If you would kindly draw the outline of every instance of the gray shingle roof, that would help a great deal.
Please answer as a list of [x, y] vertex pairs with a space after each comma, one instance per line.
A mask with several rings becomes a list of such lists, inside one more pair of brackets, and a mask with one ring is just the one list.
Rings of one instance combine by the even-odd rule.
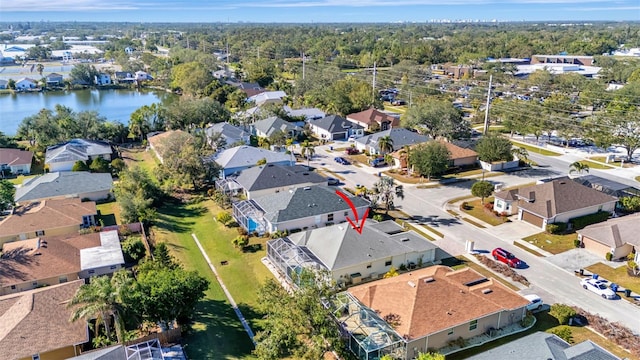
[[[433, 243], [413, 231], [406, 231], [391, 221], [387, 221], [377, 224], [366, 222], [361, 234], [356, 231], [347, 223], [340, 224], [289, 235], [289, 239], [296, 245], [305, 247], [312, 253], [330, 270], [336, 270], [380, 259], [413, 252], [422, 252], [438, 248]], [[394, 226], [403, 232], [390, 235], [388, 231]]]
[[72, 172], [54, 172], [30, 179], [24, 182], [22, 186], [16, 190], [15, 199], [16, 202], [28, 201], [65, 196], [73, 196], [79, 194], [111, 190], [113, 183], [111, 175], [106, 173]]
[[605, 222], [590, 225], [582, 229], [576, 231], [580, 234], [610, 247], [615, 248], [622, 246], [626, 243], [631, 244], [636, 246], [640, 246], [640, 237], [637, 236], [640, 234], [640, 214], [634, 214], [618, 218], [610, 219]]
[[274, 164], [269, 164], [265, 166], [257, 166], [241, 171], [235, 181], [248, 191], [252, 191], [308, 183], [323, 184], [327, 179], [312, 171], [309, 171], [306, 166], [297, 165], [293, 166], [282, 166]]
[[89, 157], [93, 157], [112, 153], [112, 149], [109, 143], [103, 141], [79, 139], [73, 139], [68, 142], [51, 146], [47, 148], [46, 152], [45, 161], [46, 164], [61, 162], [78, 161], [85, 161], [89, 159]]
[[557, 336], [543, 332], [536, 332], [529, 335], [468, 358], [468, 360], [490, 360], [508, 358], [516, 358], [519, 360], [620, 360], [620, 359], [588, 340], [572, 346]]
[[[265, 213], [264, 217], [272, 223], [276, 223], [319, 215], [344, 211], [349, 211], [350, 207], [344, 200], [335, 193], [335, 189], [325, 186], [318, 185], [309, 187], [292, 189], [292, 190], [267, 195], [252, 199]], [[361, 197], [351, 197], [353, 203], [356, 208], [369, 206], [369, 202]]]
[[270, 136], [275, 132], [279, 130], [285, 133], [292, 131], [301, 131], [302, 129], [294, 124], [286, 121], [280, 118], [274, 116], [263, 120], [258, 121], [253, 124], [253, 127], [268, 136]]
[[337, 115], [332, 115], [323, 118], [309, 121], [310, 124], [322, 129], [329, 131], [331, 133], [339, 133], [348, 131], [350, 129], [364, 129], [363, 127], [355, 123], [349, 121], [344, 118]]
[[367, 146], [372, 146], [379, 150], [377, 143], [381, 137], [388, 136], [392, 139], [394, 150], [399, 149], [407, 145], [412, 145], [422, 143], [428, 141], [430, 137], [416, 133], [403, 128], [393, 128], [388, 130], [383, 131], [357, 139], [356, 141]]
[[239, 146], [221, 151], [215, 160], [215, 161], [224, 168], [232, 168], [252, 166], [262, 159], [266, 159], [268, 163], [274, 163], [289, 162], [292, 166], [295, 162], [295, 161], [291, 154], [282, 153], [249, 146]]
[[208, 137], [212, 136], [216, 133], [220, 133], [224, 137], [227, 142], [227, 145], [231, 145], [233, 142], [242, 140], [244, 138], [250, 136], [250, 134], [241, 128], [230, 124], [225, 122], [221, 123], [217, 123], [207, 128], [205, 131]]

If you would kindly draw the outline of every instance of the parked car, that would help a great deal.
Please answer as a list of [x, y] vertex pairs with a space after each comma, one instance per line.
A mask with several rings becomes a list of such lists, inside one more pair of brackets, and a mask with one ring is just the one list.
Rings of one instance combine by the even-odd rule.
[[332, 186], [339, 185], [339, 180], [335, 178], [329, 177], [327, 179], [327, 185], [328, 185]]
[[370, 165], [373, 167], [380, 167], [385, 166], [387, 165], [384, 158], [383, 157], [380, 157], [370, 160]]
[[492, 255], [495, 260], [502, 262], [506, 264], [510, 267], [515, 268], [522, 266], [523, 262], [514, 255], [508, 251], [501, 248], [496, 248], [492, 251]]
[[589, 290], [597, 294], [606, 299], [615, 299], [617, 296], [615, 292], [607, 286], [605, 281], [591, 278], [583, 278], [580, 283], [584, 289]]
[[343, 165], [350, 165], [350, 162], [346, 159], [342, 157], [335, 157], [334, 160], [336, 162]]
[[406, 101], [401, 99], [396, 99], [391, 102], [392, 105], [397, 106], [406, 105]]
[[526, 307], [527, 310], [530, 311], [540, 310], [542, 307], [544, 303], [543, 301], [538, 295], [534, 294], [530, 294], [524, 296], [526, 299], [530, 301], [530, 302]]

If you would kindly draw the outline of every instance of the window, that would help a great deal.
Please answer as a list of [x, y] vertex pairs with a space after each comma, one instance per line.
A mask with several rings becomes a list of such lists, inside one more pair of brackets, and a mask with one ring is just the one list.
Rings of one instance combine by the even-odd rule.
[[333, 221], [334, 219], [334, 214], [328, 214], [327, 217], [327, 221]]
[[36, 355], [32, 355], [32, 360], [40, 360], [40, 358], [39, 354], [34, 354]]
[[393, 261], [389, 260], [385, 262], [385, 266], [391, 266], [392, 262]]
[[13, 290], [17, 289], [16, 288], [16, 285], [12, 285], [11, 288]]
[[64, 283], [68, 281], [68, 280], [66, 276], [60, 276], [59, 279], [59, 283]]
[[469, 323], [469, 331], [475, 330], [477, 327], [477, 320], [474, 320]]
[[32, 286], [37, 286], [38, 285], [37, 281], [36, 281], [32, 283]]
[[447, 335], [453, 335], [454, 333], [454, 329], [451, 329], [449, 330]]
[[109, 267], [111, 268], [109, 269], [114, 270], [118, 268], [116, 267], [118, 266], [114, 265]]
[[44, 230], [40, 230], [35, 232], [36, 236], [43, 236], [45, 235], [45, 231]]

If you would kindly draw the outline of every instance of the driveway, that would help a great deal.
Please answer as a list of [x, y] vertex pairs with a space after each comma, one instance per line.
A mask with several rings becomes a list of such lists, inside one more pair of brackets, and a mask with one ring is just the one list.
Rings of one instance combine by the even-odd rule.
[[517, 220], [517, 217], [512, 216], [511, 221], [500, 225], [487, 228], [487, 231], [491, 233], [496, 237], [506, 242], [512, 243], [516, 240], [519, 240], [532, 235], [537, 234], [543, 231], [541, 228], [524, 221]]
[[[579, 248], [572, 249], [559, 254], [548, 257], [546, 259], [557, 266], [571, 272], [581, 269], [600, 262], [607, 263], [607, 261], [601, 256], [592, 253], [585, 249]], [[623, 265], [625, 263], [619, 263]]]

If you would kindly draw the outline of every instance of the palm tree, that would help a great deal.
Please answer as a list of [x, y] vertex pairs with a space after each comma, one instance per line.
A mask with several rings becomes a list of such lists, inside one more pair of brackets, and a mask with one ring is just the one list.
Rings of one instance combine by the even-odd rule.
[[310, 160], [313, 156], [315, 153], [315, 148], [312, 143], [311, 143], [307, 140], [305, 140], [301, 145], [301, 154], [307, 158], [308, 162], [308, 169], [310, 169]]
[[269, 149], [271, 144], [268, 138], [260, 137], [258, 140], [258, 146], [262, 148]]
[[528, 161], [528, 155], [529, 157], [528, 151], [524, 148], [518, 147], [516, 147], [512, 149], [512, 154], [514, 155], [520, 160], [525, 163], [529, 162]]
[[380, 150], [383, 155], [387, 153], [392, 152], [394, 149], [393, 145], [393, 141], [391, 137], [387, 135], [382, 137], [378, 139], [378, 146]]
[[68, 306], [75, 308], [72, 314], [70, 321], [74, 322], [80, 319], [88, 321], [92, 319], [96, 319], [96, 327], [95, 331], [97, 335], [100, 322], [104, 326], [107, 337], [111, 336], [110, 317], [113, 317], [118, 342], [122, 342], [124, 328], [123, 321], [120, 315], [124, 312], [124, 307], [122, 299], [126, 285], [130, 283], [126, 278], [126, 275], [119, 276], [115, 276], [111, 279], [106, 276], [94, 277], [89, 284], [83, 285], [80, 287]]
[[286, 142], [286, 147], [290, 152], [294, 152], [292, 150], [292, 147], [294, 140], [293, 138], [287, 138], [285, 144]]
[[571, 164], [570, 165], [570, 169], [569, 174], [574, 174], [572, 173], [577, 172], [578, 174], [582, 174], [584, 172], [589, 172], [589, 167], [587, 164], [577, 161]]
[[44, 66], [42, 64], [38, 63], [36, 66], [36, 69], [38, 73], [39, 73], [41, 77], [42, 75], [44, 70]]

